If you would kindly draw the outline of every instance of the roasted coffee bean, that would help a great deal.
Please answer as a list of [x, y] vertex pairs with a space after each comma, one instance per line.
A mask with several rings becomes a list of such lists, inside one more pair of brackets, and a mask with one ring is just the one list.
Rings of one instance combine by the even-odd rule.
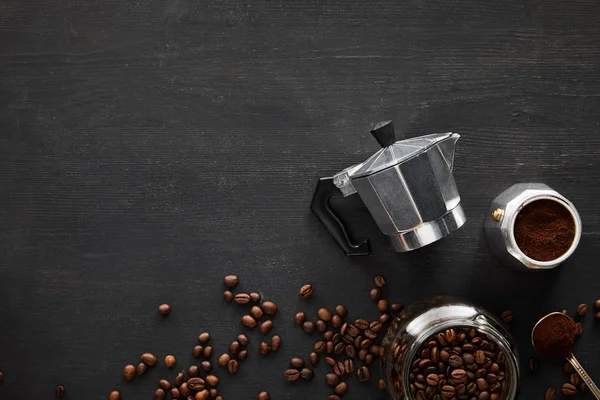
[[239, 278], [235, 275], [228, 275], [224, 277], [224, 282], [225, 286], [232, 288], [236, 287], [239, 283]]
[[209, 359], [211, 358], [213, 354], [213, 350], [211, 346], [206, 346], [204, 349], [203, 354], [204, 358]]
[[337, 315], [333, 315], [331, 320], [331, 324], [333, 328], [339, 328], [341, 327], [343, 323], [343, 319], [339, 315], [335, 314]]
[[299, 357], [295, 357], [291, 359], [290, 362], [291, 367], [298, 369], [304, 368], [305, 364], [305, 360]]
[[374, 279], [374, 283], [377, 287], [382, 288], [385, 284], [385, 278], [382, 276], [375, 276]]
[[316, 329], [320, 332], [325, 332], [327, 329], [327, 323], [324, 321], [320, 319], [315, 322]]
[[227, 365], [228, 372], [231, 374], [236, 374], [239, 369], [239, 362], [233, 359], [229, 361]]
[[577, 324], [576, 322], [576, 334], [577, 336], [581, 336], [583, 333], [584, 329], [582, 324], [578, 322]]
[[264, 320], [260, 325], [259, 329], [261, 333], [265, 334], [267, 333], [273, 328], [274, 324], [272, 320]]
[[244, 326], [252, 329], [256, 327], [257, 325], [257, 321], [250, 315], [244, 315], [241, 320], [242, 325], [244, 325]]
[[234, 297], [233, 293], [231, 291], [227, 290], [225, 290], [223, 295], [224, 299], [227, 303], [231, 303], [233, 301]]
[[374, 360], [374, 355], [372, 354], [367, 354], [365, 357], [364, 361], [366, 365], [371, 365]]
[[344, 317], [345, 317], [347, 313], [347, 309], [345, 306], [341, 305], [337, 305], [335, 309], [337, 315], [338, 315], [343, 318]]
[[535, 372], [537, 371], [539, 367], [539, 363], [538, 362], [535, 358], [531, 357], [532, 358], [529, 358], [528, 364], [530, 371]]
[[262, 309], [265, 314], [273, 316], [277, 314], [278, 308], [278, 307], [275, 302], [270, 301], [266, 301], [262, 303]]
[[166, 304], [163, 304], [159, 305], [158, 310], [161, 315], [165, 316], [169, 314], [171, 310], [171, 306], [170, 305], [165, 303]]
[[483, 392], [481, 392], [478, 397], [478, 400], [488, 400], [490, 399], [490, 395], [489, 392], [485, 391]]
[[190, 394], [191, 390], [188, 386], [188, 384], [187, 382], [183, 382], [179, 387], [179, 391], [182, 397], [186, 397]]
[[306, 314], [303, 312], [299, 312], [295, 314], [294, 321], [298, 324], [302, 324], [305, 322], [306, 318]]
[[124, 372], [123, 372], [125, 379], [125, 380], [129, 381], [129, 380], [133, 379], [136, 373], [136, 368], [132, 365], [126, 365], [124, 368]]
[[210, 394], [209, 390], [207, 389], [203, 389], [195, 394], [194, 399], [197, 400], [205, 400], [209, 398]]
[[318, 365], [319, 361], [320, 358], [318, 354], [314, 352], [312, 352], [309, 356], [309, 358], [308, 359], [310, 364], [314, 366]]
[[58, 398], [63, 398], [65, 395], [65, 387], [62, 385], [57, 385], [55, 389], [55, 397]]
[[577, 312], [580, 316], [584, 316], [587, 312], [588, 311], [588, 307], [587, 304], [580, 304], [577, 308]]
[[325, 360], [328, 365], [333, 366], [336, 364], [336, 360], [333, 358], [328, 356], [324, 358], [326, 359]]
[[329, 354], [333, 353], [335, 350], [335, 346], [333, 342], [332, 341], [328, 341], [326, 344], [326, 352]]
[[373, 332], [377, 333], [381, 331], [383, 327], [383, 325], [378, 321], [372, 321], [369, 325], [369, 329]]
[[175, 386], [179, 387], [184, 381], [184, 376], [182, 372], [179, 372], [174, 380], [174, 382]]
[[342, 338], [341, 334], [339, 333], [335, 333], [332, 339], [333, 343], [336, 344], [340, 342]]
[[191, 365], [188, 369], [188, 376], [191, 377], [196, 377], [198, 376], [200, 371], [197, 365]]
[[433, 363], [436, 364], [439, 362], [439, 350], [437, 346], [431, 349], [431, 358]]
[[563, 384], [561, 389], [563, 394], [567, 396], [570, 396], [576, 394], [577, 390], [577, 388], [573, 385], [569, 383], [564, 383], [566, 384]]
[[369, 353], [368, 354], [368, 349], [361, 349], [358, 354], [358, 356], [360, 360], [364, 360], [365, 358]]
[[141, 356], [141, 361], [150, 366], [154, 366], [156, 365], [158, 360], [157, 359], [155, 355], [151, 353], [143, 353]]
[[345, 348], [345, 352], [348, 357], [353, 358], [356, 356], [356, 351], [354, 346], [350, 345], [346, 345]]
[[269, 396], [268, 392], [264, 391], [262, 392], [260, 392], [257, 397], [257, 400], [269, 400], [270, 397]]
[[455, 330], [453, 329], [447, 329], [445, 332], [445, 339], [448, 343], [452, 344], [456, 344], [458, 341], [458, 336]]
[[339, 385], [340, 380], [339, 376], [334, 373], [327, 373], [325, 376], [325, 380], [328, 385], [333, 386], [337, 386], [338, 383]]
[[600, 320], [600, 312], [597, 312], [594, 317], [595, 320]]
[[340, 395], [342, 395], [347, 392], [348, 388], [348, 384], [345, 382], [340, 382], [334, 389], [335, 394]]
[[369, 293], [369, 296], [371, 300], [377, 301], [381, 299], [381, 289], [376, 287], [377, 288], [372, 288]]
[[226, 367], [231, 359], [230, 355], [226, 353], [225, 353], [220, 356], [219, 355], [218, 362], [219, 366], [224, 367]]
[[390, 319], [390, 315], [388, 313], [384, 313], [379, 316], [378, 321], [382, 324], [386, 324]]
[[200, 363], [200, 369], [203, 371], [208, 371], [212, 370], [212, 365], [210, 361], [206, 360], [205, 360]]
[[544, 400], [555, 400], [556, 396], [556, 392], [554, 388], [548, 388], [545, 393]]
[[333, 370], [336, 375], [341, 376], [345, 374], [345, 370], [344, 365], [342, 362], [335, 362], [337, 363], [333, 366]]
[[205, 381], [208, 385], [213, 386], [218, 386], [219, 380], [219, 379], [217, 376], [213, 375], [207, 375], [205, 379]]
[[451, 372], [450, 376], [452, 379], [454, 383], [466, 383], [467, 380], [466, 371], [462, 369], [456, 369]]
[[296, 369], [289, 369], [285, 371], [283, 375], [284, 379], [288, 381], [297, 381], [300, 377], [300, 372]]
[[217, 396], [218, 392], [216, 388], [212, 388], [210, 390], [209, 389], [210, 397], [215, 398]]
[[326, 346], [325, 342], [321, 341], [319, 341], [314, 344], [314, 351], [318, 353], [324, 353], [326, 350]]
[[449, 385], [446, 385], [441, 388], [441, 393], [442, 397], [446, 399], [450, 399], [454, 397], [456, 391], [454, 387]]
[[260, 353], [265, 356], [269, 354], [271, 350], [271, 347], [264, 341], [260, 343], [259, 348]]
[[369, 329], [367, 329], [363, 332], [365, 337], [369, 339], [374, 340], [377, 338], [377, 334]]
[[481, 350], [477, 350], [475, 353], [475, 360], [477, 364], [483, 364], [485, 361], [485, 357], [486, 359], [485, 353]]
[[[109, 400], [119, 400], [121, 399], [120, 392], [116, 390], [115, 390], [111, 392], [109, 396]], [[172, 397], [174, 398], [178, 398], [178, 396], [176, 397]]]
[[299, 292], [301, 297], [302, 297], [305, 299], [306, 299], [310, 298], [313, 294], [314, 290], [311, 284], [306, 284], [301, 287]]
[[479, 390], [482, 391], [487, 391], [489, 388], [488, 382], [484, 379], [482, 378], [480, 378], [476, 380], [476, 384]]
[[369, 327], [369, 323], [367, 320], [363, 319], [358, 319], [354, 322], [354, 326], [359, 329], [362, 330], [368, 329]]
[[358, 378], [360, 382], [366, 382], [370, 380], [371, 376], [369, 368], [366, 366], [362, 366], [358, 368], [357, 373]]
[[581, 377], [580, 376], [577, 372], [575, 372], [570, 375], [570, 383], [575, 386], [576, 386], [580, 385], [581, 381]]
[[598, 299], [594, 301], [594, 308], [598, 310], [600, 310], [600, 299]]
[[342, 342], [346, 344], [352, 344], [354, 342], [354, 338], [353, 338], [349, 335], [347, 334], [342, 337]]
[[281, 339], [279, 335], [274, 335], [271, 340], [271, 347], [273, 351], [278, 351], [281, 345]]
[[360, 344], [360, 348], [369, 348], [372, 344], [372, 340], [368, 339], [364, 339]]
[[514, 318], [514, 311], [510, 310], [506, 310], [501, 313], [501, 317], [502, 321], [506, 323], [510, 323]]
[[[243, 361], [247, 359], [248, 355], [248, 351], [245, 349], [243, 350], [241, 350], [237, 355], [237, 359], [241, 361]], [[272, 350], [273, 348], [273, 343], [272, 345]], [[276, 351], [275, 349], [274, 351]]]
[[426, 380], [427, 384], [431, 386], [437, 387], [437, 386], [439, 382], [439, 377], [437, 374], [433, 373], [432, 373], [428, 375], [427, 374]]
[[315, 324], [311, 321], [305, 321], [303, 324], [303, 328], [306, 333], [313, 333], [315, 329]]
[[374, 355], [375, 356], [379, 356], [382, 354], [382, 350], [381, 346], [374, 344], [370, 346], [369, 350], [370, 354]]
[[202, 356], [204, 352], [204, 347], [200, 345], [196, 345], [195, 347], [194, 345], [193, 351], [192, 353], [195, 358], [198, 358]]
[[249, 340], [247, 336], [244, 334], [239, 334], [237, 337], [237, 341], [243, 346], [245, 346], [249, 344]]
[[354, 337], [353, 343], [354, 347], [358, 349], [361, 348], [361, 344], [363, 340], [363, 337], [360, 335], [355, 338]]
[[235, 355], [236, 354], [240, 351], [241, 347], [241, 345], [236, 339], [234, 342], [233, 340], [229, 346], [229, 352]]
[[301, 378], [304, 379], [309, 380], [307, 379], [312, 379], [314, 375], [314, 371], [312, 369], [308, 368], [302, 368], [300, 372]]
[[354, 361], [351, 359], [349, 358], [344, 361], [344, 367], [346, 374], [351, 374], [353, 371], [354, 373]]
[[262, 309], [259, 307], [255, 305], [256, 306], [252, 306], [250, 310], [250, 315], [257, 320], [262, 318], [264, 314]]
[[256, 303], [260, 301], [261, 299], [261, 295], [259, 293], [253, 292], [250, 294], [251, 301]]
[[347, 322], [345, 322], [340, 329], [340, 330], [339, 334], [343, 336], [347, 334], [347, 330], [349, 325]]
[[159, 388], [157, 388], [154, 393], [154, 400], [164, 400], [166, 397], [166, 393], [163, 389]]
[[473, 354], [469, 353], [464, 353], [463, 352], [462, 357], [464, 364], [468, 364], [466, 365], [472, 364], [475, 362], [475, 358]]
[[[195, 377], [188, 379], [187, 384], [190, 390], [197, 391], [204, 389], [205, 387], [205, 380], [202, 378], [198, 377]], [[181, 388], [180, 386], [180, 390], [181, 392]]]
[[330, 321], [332, 318], [332, 314], [328, 309], [324, 308], [320, 308], [317, 313], [318, 317], [322, 320], [326, 322]]
[[171, 387], [171, 385], [169, 381], [165, 379], [160, 379], [159, 382], [159, 387], [166, 391], [169, 391]]
[[137, 375], [142, 375], [146, 372], [148, 367], [145, 363], [141, 362], [135, 367], [135, 368]]
[[360, 333], [360, 330], [353, 324], [349, 324], [346, 330], [347, 334], [353, 338], [357, 337]]
[[246, 293], [239, 293], [235, 295], [234, 300], [237, 304], [246, 304], [250, 302], [251, 300], [250, 295]]
[[334, 334], [335, 333], [331, 330], [327, 330], [327, 331], [323, 333], [323, 339], [326, 341], [332, 341]]
[[384, 299], [380, 299], [382, 300], [379, 300], [377, 305], [378, 309], [381, 313], [383, 313], [387, 312], [388, 306], [388, 301]]
[[392, 303], [390, 307], [391, 311], [396, 314], [398, 313], [404, 309], [404, 305], [401, 303]]
[[448, 363], [454, 368], [460, 368], [462, 367], [464, 363], [462, 358], [458, 355], [454, 355], [456, 354], [449, 356]]

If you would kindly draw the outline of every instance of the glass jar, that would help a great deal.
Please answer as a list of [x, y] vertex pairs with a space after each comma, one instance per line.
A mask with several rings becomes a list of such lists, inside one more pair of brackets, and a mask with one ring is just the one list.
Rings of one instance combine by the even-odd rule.
[[513, 338], [494, 315], [487, 311], [458, 299], [449, 297], [436, 297], [429, 300], [411, 305], [403, 310], [392, 322], [383, 341], [382, 369], [386, 386], [392, 399], [398, 399], [417, 400], [411, 393], [409, 377], [411, 372], [411, 365], [421, 347], [428, 338], [441, 331], [452, 328], [474, 328], [482, 334], [487, 335], [489, 339], [497, 344], [498, 348], [504, 354], [505, 378], [502, 400], [512, 400], [517, 398], [519, 377], [519, 365], [517, 353]]

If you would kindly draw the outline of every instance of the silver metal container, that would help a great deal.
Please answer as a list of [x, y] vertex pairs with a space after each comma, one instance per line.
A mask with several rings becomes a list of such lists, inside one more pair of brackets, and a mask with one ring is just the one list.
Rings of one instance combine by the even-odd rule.
[[[512, 186], [500, 194], [493, 200], [485, 221], [485, 232], [490, 249], [501, 261], [519, 270], [541, 270], [555, 268], [571, 256], [577, 247], [580, 240], [582, 229], [582, 221], [574, 205], [566, 198], [545, 184], [539, 183], [520, 183]], [[575, 224], [575, 235], [571, 246], [562, 256], [550, 261], [538, 261], [529, 257], [519, 248], [515, 239], [514, 226], [518, 214], [525, 206], [537, 200], [545, 199], [555, 201], [566, 208], [570, 213]]]
[[473, 328], [484, 334], [497, 345], [504, 355], [505, 375], [505, 385], [501, 400], [512, 400], [517, 398], [519, 381], [519, 366], [518, 355], [513, 338], [494, 315], [487, 311], [458, 299], [449, 297], [437, 297], [423, 302], [414, 304], [406, 308], [392, 322], [383, 341], [382, 369], [387, 389], [392, 399], [401, 399], [416, 400], [416, 396], [411, 392], [409, 378], [411, 371], [411, 365], [414, 359], [418, 358], [418, 351], [428, 338], [437, 333], [447, 329], [460, 327]]

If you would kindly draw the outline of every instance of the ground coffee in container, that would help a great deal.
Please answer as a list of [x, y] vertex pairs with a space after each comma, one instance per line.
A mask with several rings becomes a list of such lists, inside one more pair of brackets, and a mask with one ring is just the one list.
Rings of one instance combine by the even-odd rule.
[[493, 201], [485, 225], [486, 234], [490, 248], [495, 255], [507, 264], [521, 270], [531, 270], [550, 269], [562, 264], [575, 250], [581, 237], [582, 227], [580, 216], [572, 203], [563, 196], [545, 184], [535, 183], [515, 184], [499, 195]]

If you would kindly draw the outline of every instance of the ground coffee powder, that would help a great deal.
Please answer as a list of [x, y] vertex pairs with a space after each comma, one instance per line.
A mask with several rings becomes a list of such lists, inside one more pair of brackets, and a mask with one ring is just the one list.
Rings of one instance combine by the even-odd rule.
[[552, 200], [543, 199], [534, 201], [526, 205], [517, 215], [514, 227], [514, 234], [517, 245], [524, 254], [537, 261], [551, 261], [557, 259], [569, 250], [575, 237], [575, 222], [569, 211], [561, 204]]
[[576, 325], [573, 320], [563, 315], [558, 314], [549, 316], [539, 323], [535, 328], [532, 339], [536, 351], [541, 355], [545, 357], [565, 357], [571, 354], [576, 334]]

